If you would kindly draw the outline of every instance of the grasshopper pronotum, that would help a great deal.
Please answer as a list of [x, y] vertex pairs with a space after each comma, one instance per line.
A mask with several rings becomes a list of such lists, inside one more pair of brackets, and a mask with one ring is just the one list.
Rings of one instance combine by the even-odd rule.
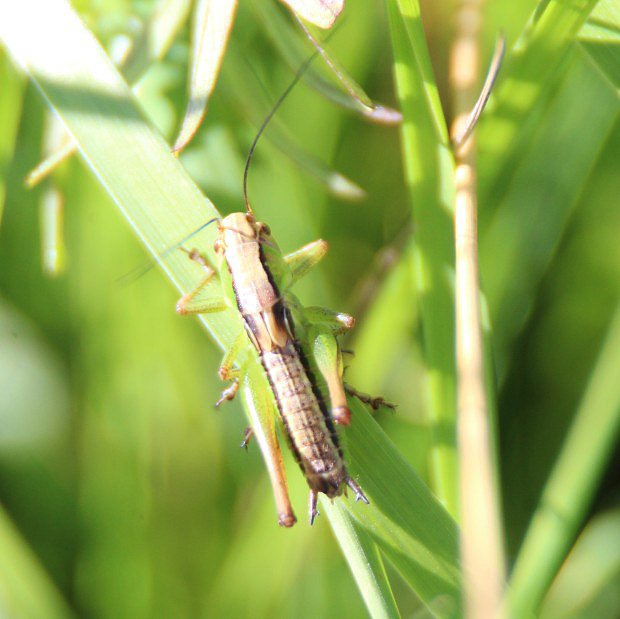
[[[243, 370], [234, 366], [248, 338], [257, 351], [270, 385], [286, 436], [310, 488], [309, 516], [311, 525], [317, 514], [318, 493], [322, 492], [331, 498], [341, 495], [347, 485], [355, 492], [356, 500], [368, 501], [361, 488], [348, 474], [334, 424], [349, 425], [350, 417], [342, 376], [342, 358], [335, 336], [353, 327], [354, 318], [320, 308], [303, 308], [289, 289], [292, 284], [310, 270], [327, 252], [327, 243], [319, 239], [288, 255], [283, 255], [266, 225], [255, 219], [247, 195], [247, 174], [253, 151], [262, 132], [280, 104], [299, 78], [306, 64], [276, 104], [256, 136], [247, 159], [243, 182], [246, 212], [233, 213], [218, 221], [219, 233], [215, 245], [218, 263], [214, 270], [197, 250], [188, 251], [189, 256], [203, 267], [205, 275], [197, 287], [182, 297], [177, 304], [179, 314], [216, 312], [232, 308], [240, 313], [245, 328], [225, 355], [219, 370], [220, 379], [233, 381], [216, 404], [234, 399]], [[201, 303], [198, 295], [218, 272], [223, 296]], [[280, 525], [293, 526], [295, 518], [287, 498], [278, 507]], [[315, 377], [316, 369], [325, 380], [331, 408], [326, 407]]]

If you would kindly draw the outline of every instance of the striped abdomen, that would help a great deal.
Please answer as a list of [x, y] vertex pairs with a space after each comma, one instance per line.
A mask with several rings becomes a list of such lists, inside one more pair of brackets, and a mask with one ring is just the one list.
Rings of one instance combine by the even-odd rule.
[[298, 351], [291, 340], [285, 346], [271, 351], [261, 352], [260, 357], [277, 401], [280, 414], [293, 450], [311, 489], [326, 494], [329, 498], [342, 494], [342, 485], [347, 479], [347, 472], [339, 449], [331, 422], [323, 411]]

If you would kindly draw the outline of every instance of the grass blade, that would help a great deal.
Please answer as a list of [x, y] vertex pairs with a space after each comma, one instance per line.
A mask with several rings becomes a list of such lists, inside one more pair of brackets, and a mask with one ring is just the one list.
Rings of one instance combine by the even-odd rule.
[[421, 22], [419, 5], [412, 0], [388, 0], [388, 7], [394, 52], [396, 84], [404, 118], [401, 134], [405, 165], [405, 176], [411, 200], [413, 217], [416, 224], [414, 264], [420, 301], [420, 311], [427, 366], [429, 370], [428, 387], [429, 416], [434, 428], [434, 445], [432, 455], [433, 480], [437, 494], [453, 515], [458, 512], [455, 435], [455, 402], [453, 269], [454, 259], [452, 224], [452, 208], [454, 192], [454, 165], [448, 141], [447, 131], [433, 76]]
[[[263, 135], [302, 170], [313, 177], [324, 186], [329, 193], [342, 200], [355, 201], [364, 199], [365, 191], [356, 183], [328, 165], [297, 144], [285, 127], [276, 116], [270, 120], [269, 130]], [[265, 86], [246, 60], [231, 46], [227, 53], [227, 62], [234, 67], [234, 78], [223, 76], [220, 86], [228, 95], [228, 99], [240, 110], [240, 114], [248, 119], [258, 129], [268, 114], [276, 97], [271, 98], [267, 93]], [[261, 106], [256, 94], [257, 91], [265, 91], [265, 105]], [[265, 111], [260, 112], [262, 106]]]
[[187, 18], [191, 5], [191, 0], [164, 0], [154, 11], [145, 24], [139, 37], [132, 47], [127, 57], [122, 64], [122, 72], [126, 80], [132, 84], [138, 81], [152, 64], [162, 59], [171, 47], [174, 39]]
[[[151, 65], [164, 57], [170, 48], [175, 37], [185, 20], [190, 9], [190, 0], [166, 0], [153, 14], [145, 24], [139, 37], [122, 63], [121, 70], [126, 80], [133, 85], [137, 83]], [[66, 141], [43, 160], [26, 176], [25, 182], [28, 187], [33, 187], [44, 179], [77, 150], [76, 144], [67, 136]]]
[[368, 609], [370, 616], [374, 619], [392, 619], [400, 617], [385, 571], [381, 557], [375, 544], [365, 531], [354, 521], [347, 510], [339, 503], [332, 503], [328, 500], [321, 498], [321, 505], [329, 520], [337, 540], [347, 561]]
[[[522, 327], [534, 301], [537, 286], [552, 257], [568, 221], [574, 204], [618, 115], [617, 97], [597, 71], [593, 71], [582, 50], [576, 49], [571, 57], [571, 65], [559, 90], [540, 116], [540, 127], [531, 138], [526, 157], [511, 171], [512, 179], [483, 233], [480, 249], [484, 280], [494, 333], [494, 343], [501, 376], [512, 341]], [[589, 126], [577, 144], [571, 131], [557, 131], [558, 126], [574, 127]], [[535, 246], [535, 253], [528, 250]]]
[[328, 54], [325, 48], [313, 35], [300, 19], [298, 18], [299, 25], [331, 71], [356, 105], [363, 116], [372, 121], [381, 124], [391, 125], [398, 124], [402, 121], [402, 115], [396, 110], [380, 105], [374, 103], [357, 83], [352, 78], [336, 60]]
[[344, 0], [282, 0], [283, 3], [288, 5], [292, 10], [302, 18], [321, 28], [330, 28], [338, 17], [344, 7]]
[[175, 153], [181, 151], [190, 141], [198, 129], [205, 115], [209, 98], [215, 86], [234, 20], [237, 7], [237, 0], [199, 0], [196, 9], [194, 20], [191, 68], [189, 80], [189, 100], [181, 129], [173, 149]]
[[580, 44], [592, 58], [600, 70], [607, 78], [614, 89], [620, 89], [620, 6], [612, 0], [600, 0], [587, 21], [582, 28], [578, 37]]
[[500, 38], [485, 82], [478, 97], [478, 79], [480, 72], [480, 28], [482, 21], [482, 3], [462, 4], [455, 16], [455, 38], [451, 49], [449, 78], [452, 93], [454, 118], [451, 130], [455, 147], [455, 203], [454, 226], [455, 245], [456, 365], [458, 466], [460, 495], [461, 557], [463, 568], [463, 603], [466, 618], [498, 617], [505, 583], [505, 563], [503, 553], [503, 537], [497, 464], [497, 440], [494, 434], [494, 385], [486, 369], [490, 363], [489, 338], [484, 328], [481, 305], [483, 301], [480, 284], [478, 232], [478, 173], [475, 152], [475, 138], [471, 133], [487, 101], [504, 52], [504, 41]]
[[350, 501], [343, 503], [361, 526], [369, 532], [380, 548], [433, 613], [439, 617], [459, 616], [460, 600], [460, 571], [458, 561], [458, 529], [454, 521], [387, 438], [380, 427], [357, 401], [349, 400], [354, 421], [347, 431], [351, 472], [359, 481], [370, 501], [362, 510]]
[[[329, 70], [321, 72], [311, 68], [306, 72], [305, 81], [324, 96], [336, 104], [359, 114], [367, 120], [380, 124], [395, 125], [401, 123], [402, 117], [399, 111], [373, 102], [361, 87], [326, 51], [323, 44], [317, 41], [301, 21], [300, 27], [322, 57]], [[305, 61], [308, 56], [307, 47], [296, 31], [272, 3], [253, 0], [253, 5], [274, 45], [294, 70]], [[341, 87], [335, 86], [324, 78], [323, 73], [337, 80]]]
[[[493, 181], [486, 183], [486, 193], [481, 198], [481, 203], [487, 203], [487, 196], [500, 196], [507, 184], [507, 179], [524, 149], [539, 118], [533, 111], [549, 92], [561, 71], [569, 47], [598, 0], [541, 0], [530, 21], [514, 48], [502, 73], [494, 101], [494, 108], [480, 128], [480, 168], [494, 170]], [[499, 159], [502, 165], [491, 165]]]
[[0, 506], [0, 615], [14, 619], [26, 618], [31, 619], [69, 619], [73, 615], [42, 567], [26, 545], [2, 508]]
[[0, 50], [0, 82], [2, 86], [0, 93], [0, 224], [1, 226], [6, 190], [6, 181], [8, 166], [13, 154], [22, 107], [23, 85], [23, 80], [12, 67], [5, 53]]
[[540, 617], [546, 619], [585, 619], [589, 617], [611, 617], [620, 606], [620, 509], [617, 507], [598, 514], [590, 520], [580, 535], [546, 597], [541, 608]]
[[613, 450], [620, 426], [620, 313], [619, 305], [611, 324], [581, 403], [558, 458], [545, 487], [539, 504], [518, 555], [510, 583], [507, 600], [510, 616], [525, 617], [535, 613], [571, 545], [592, 498], [598, 481]]

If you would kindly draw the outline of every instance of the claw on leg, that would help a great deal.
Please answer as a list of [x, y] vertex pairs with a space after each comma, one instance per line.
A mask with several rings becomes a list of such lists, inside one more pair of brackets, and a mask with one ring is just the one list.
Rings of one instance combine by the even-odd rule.
[[247, 427], [244, 432], [244, 438], [240, 446], [240, 447], [245, 449], [247, 451], [248, 446], [253, 435], [253, 430], [251, 427]]
[[227, 388], [223, 390], [219, 399], [215, 404], [215, 408], [219, 408], [220, 405], [224, 402], [233, 400], [239, 388], [239, 382], [235, 379], [233, 383]]
[[356, 502], [360, 500], [369, 505], [369, 501], [359, 485], [350, 476], [346, 480], [346, 484], [353, 490], [355, 494], [355, 498]]
[[317, 509], [318, 492], [311, 489], [309, 497], [309, 515], [310, 525], [312, 526], [316, 517], [319, 513]]

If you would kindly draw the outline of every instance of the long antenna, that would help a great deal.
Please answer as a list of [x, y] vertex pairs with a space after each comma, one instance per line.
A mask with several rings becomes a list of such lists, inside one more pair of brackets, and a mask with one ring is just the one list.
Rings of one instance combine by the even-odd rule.
[[246, 212], [249, 214], [254, 214], [249, 202], [247, 187], [247, 182], [250, 163], [260, 137], [279, 108], [288, 95], [299, 81], [313, 60], [318, 56], [319, 52], [315, 51], [307, 60], [302, 63], [290, 84], [280, 96], [267, 116], [260, 127], [255, 137], [249, 150], [245, 165], [243, 177], [243, 189]]

